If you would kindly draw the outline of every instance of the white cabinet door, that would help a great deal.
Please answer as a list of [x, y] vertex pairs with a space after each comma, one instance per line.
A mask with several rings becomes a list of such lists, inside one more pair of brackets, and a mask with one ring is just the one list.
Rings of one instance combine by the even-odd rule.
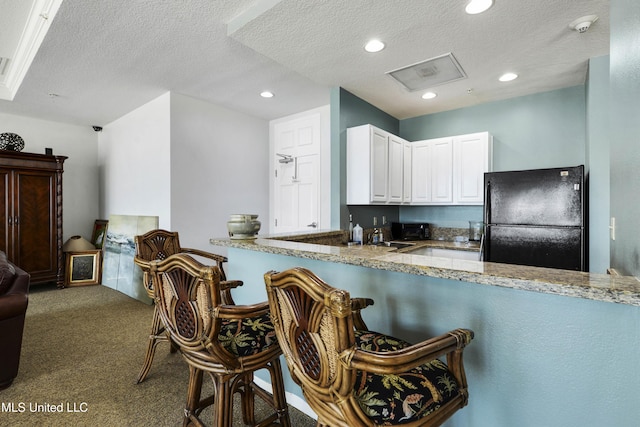
[[388, 141], [389, 156], [388, 201], [390, 203], [398, 204], [402, 202], [404, 193], [403, 194], [404, 174], [403, 168], [404, 160], [404, 140], [391, 134]]
[[436, 203], [453, 203], [453, 138], [439, 138], [431, 141], [432, 147], [431, 172], [432, 190], [432, 198], [431, 202]]
[[490, 135], [486, 132], [458, 136], [454, 140], [454, 200], [455, 204], [483, 204], [484, 200], [484, 173], [490, 171], [491, 165]]
[[437, 139], [420, 141], [412, 143], [412, 203], [417, 204], [440, 204], [451, 203], [453, 199], [452, 186], [452, 170], [453, 142], [452, 138], [439, 138]]
[[370, 200], [373, 202], [386, 202], [388, 198], [389, 157], [389, 141], [388, 134], [384, 131], [372, 127], [371, 134], [371, 150], [370, 187]]
[[411, 185], [412, 203], [417, 204], [422, 204], [431, 202], [431, 181], [430, 177], [431, 169], [432, 145], [427, 141], [418, 141], [412, 143], [412, 166], [411, 177], [412, 175]]
[[402, 202], [405, 203], [410, 203], [412, 198], [412, 146], [410, 142], [404, 140], [403, 145], [403, 186], [402, 193], [403, 191]]

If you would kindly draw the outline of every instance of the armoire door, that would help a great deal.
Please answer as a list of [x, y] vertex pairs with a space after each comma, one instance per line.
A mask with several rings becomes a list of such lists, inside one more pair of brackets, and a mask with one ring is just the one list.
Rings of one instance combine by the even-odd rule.
[[48, 171], [18, 170], [14, 172], [15, 192], [14, 206], [16, 250], [15, 262], [31, 274], [32, 280], [37, 281], [47, 278], [55, 278], [58, 264], [57, 260], [56, 235], [55, 231], [56, 227], [54, 183], [55, 174]]

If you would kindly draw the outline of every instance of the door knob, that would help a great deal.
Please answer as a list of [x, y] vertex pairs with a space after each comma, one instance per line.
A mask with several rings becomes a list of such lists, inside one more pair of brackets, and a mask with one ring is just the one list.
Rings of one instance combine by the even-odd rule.
[[317, 226], [317, 222], [313, 221], [315, 222], [311, 222], [313, 223], [307, 225], [307, 227], [309, 227], [316, 228]]

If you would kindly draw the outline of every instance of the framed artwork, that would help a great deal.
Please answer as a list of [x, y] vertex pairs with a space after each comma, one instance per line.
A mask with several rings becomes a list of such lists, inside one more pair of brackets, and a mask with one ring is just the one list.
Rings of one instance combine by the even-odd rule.
[[66, 252], [65, 286], [73, 286], [96, 285], [100, 283], [101, 265], [101, 255], [102, 251], [98, 249], [79, 252]]
[[146, 304], [152, 304], [153, 300], [148, 295], [142, 281], [142, 270], [134, 263], [135, 251], [135, 236], [143, 234], [158, 227], [159, 221], [159, 216], [109, 215], [109, 225], [104, 243], [103, 272], [101, 284], [123, 293]]
[[96, 219], [94, 225], [91, 242], [96, 248], [101, 249], [103, 246], [106, 235], [108, 224], [108, 220], [104, 220]]

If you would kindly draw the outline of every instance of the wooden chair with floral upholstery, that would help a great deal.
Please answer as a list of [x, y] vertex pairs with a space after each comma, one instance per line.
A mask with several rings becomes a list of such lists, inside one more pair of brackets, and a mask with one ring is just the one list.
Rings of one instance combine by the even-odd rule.
[[[155, 298], [153, 285], [149, 271], [149, 261], [162, 260], [174, 254], [183, 253], [195, 255], [214, 261], [221, 271], [222, 297], [226, 304], [234, 304], [230, 291], [232, 288], [242, 285], [242, 281], [227, 281], [223, 269], [223, 263], [227, 261], [226, 257], [196, 249], [180, 247], [179, 233], [160, 229], [156, 229], [135, 237], [135, 246], [136, 250], [135, 263], [141, 267], [143, 274], [143, 283], [148, 296], [153, 299]], [[143, 382], [151, 368], [157, 345], [161, 342], [169, 342], [156, 309], [154, 309], [151, 332], [148, 338], [148, 343], [143, 366], [137, 378], [137, 383]], [[175, 351], [175, 346], [171, 346], [171, 351]]]
[[[345, 427], [391, 425], [416, 426], [438, 426], [459, 409], [465, 406], [468, 400], [467, 382], [463, 365], [463, 348], [473, 339], [473, 331], [458, 329], [414, 345], [397, 338], [367, 330], [359, 311], [374, 302], [370, 300], [352, 299], [347, 291], [331, 287], [306, 268], [294, 268], [280, 273], [267, 272], [265, 278], [272, 318], [280, 344], [293, 379], [299, 384], [308, 403], [318, 416], [318, 426]], [[438, 358], [446, 357], [446, 364]]]
[[[243, 423], [249, 425], [268, 426], [277, 425], [290, 426], [289, 417], [279, 356], [282, 354], [270, 317], [268, 302], [264, 302], [251, 305], [230, 305], [224, 303], [219, 289], [221, 272], [218, 266], [205, 266], [187, 254], [175, 254], [162, 261], [150, 262], [150, 272], [155, 288], [155, 298], [160, 318], [172, 341], [178, 345], [179, 350], [189, 366], [189, 380], [187, 402], [184, 412], [183, 425], [205, 425], [200, 417], [204, 408], [212, 407], [214, 426], [232, 426], [233, 406], [233, 395], [240, 392]], [[273, 408], [273, 414], [256, 424], [254, 413], [254, 402], [257, 395]], [[254, 384], [254, 372], [264, 368], [270, 373], [273, 395]], [[213, 395], [202, 399], [201, 394], [204, 372], [209, 375], [213, 383]]]

